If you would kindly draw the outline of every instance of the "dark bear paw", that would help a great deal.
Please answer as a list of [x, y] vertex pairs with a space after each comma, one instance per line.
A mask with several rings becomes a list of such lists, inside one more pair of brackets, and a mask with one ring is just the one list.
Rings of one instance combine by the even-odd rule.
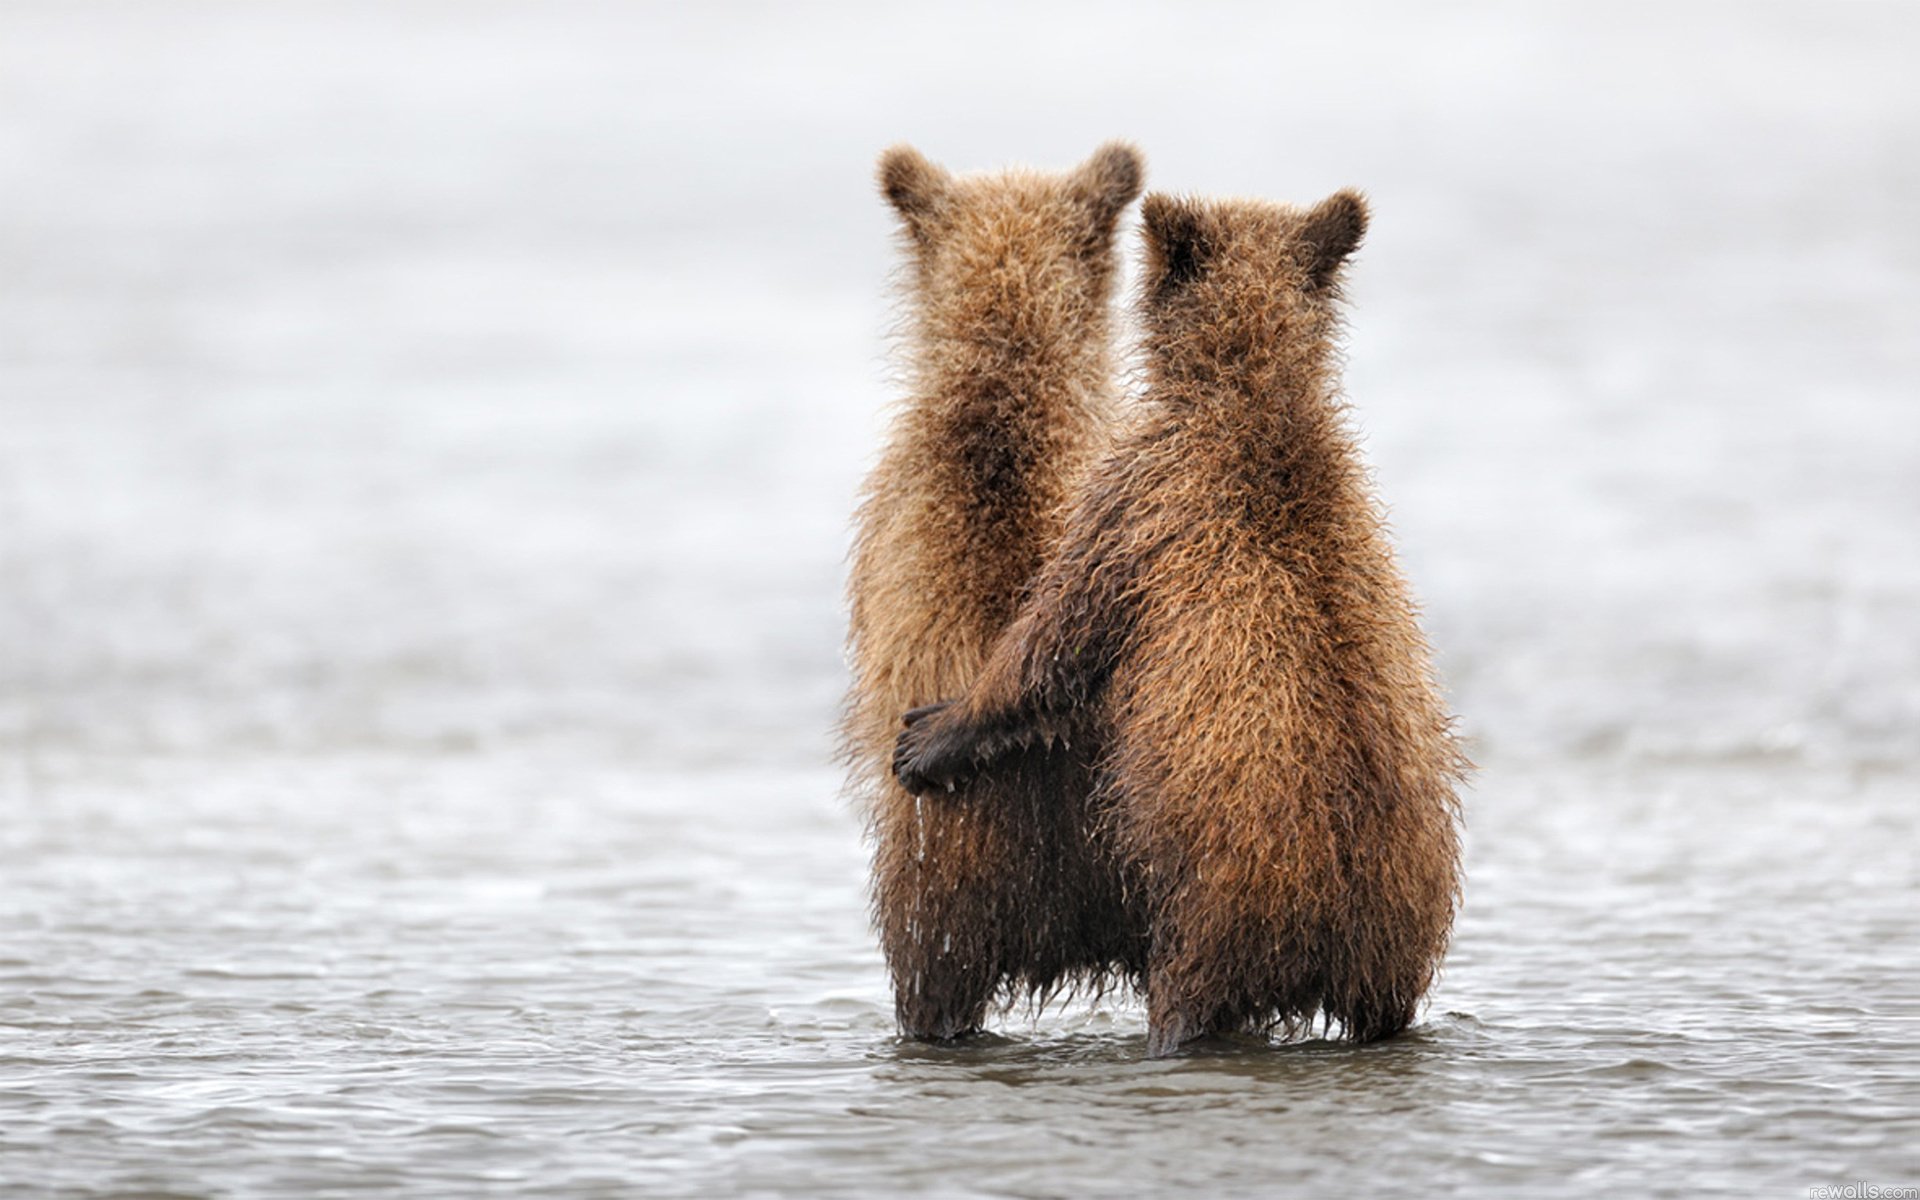
[[921, 706], [908, 711], [903, 718], [904, 728], [897, 738], [892, 764], [893, 772], [903, 788], [916, 795], [943, 790], [951, 792], [973, 775], [974, 763], [972, 731], [948, 714], [951, 701]]

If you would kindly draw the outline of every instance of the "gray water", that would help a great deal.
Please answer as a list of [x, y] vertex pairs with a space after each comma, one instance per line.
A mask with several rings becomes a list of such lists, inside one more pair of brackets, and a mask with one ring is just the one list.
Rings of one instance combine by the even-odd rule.
[[[1920, 13], [1908, 6], [1791, 4], [1246, 8], [674, 9], [598, 4], [244, 4], [0, 6], [0, 1194], [1225, 1194], [1800, 1195], [1827, 1184], [1920, 1185], [1920, 337]], [[883, 426], [891, 226], [869, 183], [873, 155], [902, 137], [955, 166], [1070, 163], [1115, 134], [1144, 146], [1155, 187], [1310, 199], [1350, 183], [1370, 190], [1376, 222], [1355, 268], [1348, 388], [1480, 772], [1468, 800], [1468, 889], [1454, 952], [1417, 1028], [1383, 1046], [1209, 1044], [1176, 1061], [1144, 1061], [1143, 1015], [1125, 996], [1013, 1015], [959, 1049], [899, 1042], [863, 904], [864, 851], [831, 763], [847, 512]]]

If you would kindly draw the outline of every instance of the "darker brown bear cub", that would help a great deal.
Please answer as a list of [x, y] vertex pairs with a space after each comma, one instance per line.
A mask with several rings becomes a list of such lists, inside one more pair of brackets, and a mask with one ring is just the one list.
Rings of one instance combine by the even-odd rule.
[[909, 712], [894, 764], [905, 787], [970, 811], [993, 797], [948, 801], [945, 790], [970, 778], [990, 779], [1032, 747], [1061, 737], [1092, 759], [1119, 851], [1147, 894], [1149, 1052], [1159, 1056], [1202, 1034], [1305, 1029], [1320, 1015], [1354, 1041], [1389, 1037], [1409, 1024], [1445, 949], [1457, 898], [1456, 784], [1465, 772], [1407, 590], [1395, 565], [1336, 387], [1339, 271], [1364, 231], [1368, 212], [1357, 194], [1339, 193], [1313, 208], [1149, 197], [1143, 210], [1149, 262], [1141, 300], [1150, 378], [1142, 412], [1084, 486], [1056, 551], [976, 681], [952, 702]]
[[1109, 313], [1117, 274], [1115, 235], [1119, 215], [1141, 189], [1143, 165], [1133, 148], [1110, 143], [1072, 173], [1013, 171], [956, 178], [904, 146], [880, 160], [881, 191], [900, 215], [907, 261], [909, 390], [860, 507], [850, 580], [852, 687], [842, 732], [855, 790], [866, 807], [873, 850], [873, 907], [903, 1033], [942, 1040], [978, 1030], [994, 1000], [1034, 997], [1144, 969], [1144, 918], [1122, 890], [1109, 852], [1094, 838], [1088, 767], [1070, 755], [1034, 753], [1009, 760], [968, 807], [922, 803], [896, 784], [887, 768], [902, 710], [958, 692], [973, 680], [1057, 535], [1066, 503], [1107, 438], [1113, 398]]

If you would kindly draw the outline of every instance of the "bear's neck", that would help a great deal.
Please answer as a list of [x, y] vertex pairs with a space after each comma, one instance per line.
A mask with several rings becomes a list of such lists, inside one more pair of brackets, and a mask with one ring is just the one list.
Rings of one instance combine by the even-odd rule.
[[1029, 420], [1058, 421], [1057, 405], [1079, 406], [1106, 392], [1111, 374], [1106, 320], [1089, 319], [1058, 327], [1015, 331], [989, 328], [941, 329], [929, 321], [920, 333], [917, 357], [918, 394], [933, 402], [929, 409], [949, 428], [1022, 423]]
[[1348, 510], [1363, 480], [1363, 465], [1338, 396], [1336, 359], [1330, 337], [1259, 338], [1217, 324], [1188, 336], [1160, 336], [1148, 350], [1154, 397], [1183, 431], [1192, 461], [1218, 473], [1219, 493], [1260, 522], [1282, 527]]

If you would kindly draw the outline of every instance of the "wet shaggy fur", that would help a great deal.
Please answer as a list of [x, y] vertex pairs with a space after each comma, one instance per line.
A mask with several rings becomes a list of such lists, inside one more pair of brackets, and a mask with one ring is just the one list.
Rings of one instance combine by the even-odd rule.
[[1149, 261], [1140, 301], [1148, 348], [1148, 393], [1137, 419], [1084, 485], [1060, 546], [976, 682], [953, 703], [916, 712], [898, 741], [896, 768], [905, 785], [935, 803], [990, 819], [979, 797], [949, 801], [947, 784], [993, 777], [1026, 747], [1062, 738], [1096, 762], [1098, 792], [1112, 803], [1113, 837], [1148, 895], [1151, 929], [1147, 982], [1151, 1053], [1165, 1055], [1196, 1036], [1239, 1031], [1303, 1031], [1320, 1018], [1354, 1041], [1392, 1036], [1411, 1021], [1446, 946], [1458, 894], [1457, 783], [1466, 769], [1336, 389], [1340, 267], [1363, 234], [1368, 212], [1357, 194], [1339, 193], [1312, 209], [1150, 197], [1142, 208]]
[[889, 150], [878, 165], [881, 190], [900, 216], [908, 271], [906, 349], [909, 389], [860, 505], [849, 586], [852, 686], [842, 733], [854, 790], [866, 807], [873, 850], [872, 903], [903, 1033], [941, 1040], [977, 1031], [995, 1002], [1032, 998], [1144, 965], [1143, 916], [1127, 917], [1112, 861], [1090, 839], [1088, 766], [1067, 753], [1017, 755], [961, 805], [923, 803], [899, 787], [887, 767], [904, 710], [958, 692], [974, 679], [1058, 532], [1066, 501], [1110, 433], [1114, 385], [1109, 345], [1117, 221], [1142, 187], [1143, 163], [1131, 147], [1111, 143], [1065, 175], [1016, 171], [956, 178], [905, 146]]

